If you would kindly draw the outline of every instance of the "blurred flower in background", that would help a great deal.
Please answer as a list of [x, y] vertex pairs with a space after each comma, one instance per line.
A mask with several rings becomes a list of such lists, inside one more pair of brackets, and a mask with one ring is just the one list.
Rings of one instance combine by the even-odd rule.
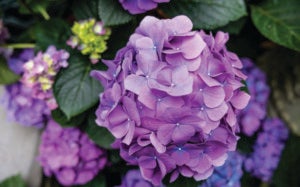
[[165, 3], [171, 1], [169, 0], [119, 0], [119, 1], [125, 10], [129, 11], [132, 14], [138, 14], [143, 13], [150, 10], [155, 9], [157, 7], [158, 3]]
[[246, 58], [242, 58], [241, 60], [244, 66], [243, 71], [248, 77], [246, 83], [248, 89], [251, 96], [248, 106], [239, 114], [240, 125], [241, 129], [241, 133], [242, 133], [248, 136], [251, 136], [261, 127], [262, 121], [267, 115], [267, 107], [270, 91], [268, 84], [267, 86], [266, 74], [255, 65], [250, 59]]
[[76, 49], [80, 50], [83, 55], [89, 55], [90, 61], [94, 64], [98, 62], [101, 57], [101, 53], [102, 53], [107, 50], [107, 41], [110, 37], [111, 31], [109, 28], [104, 27], [104, 25], [101, 21], [97, 21], [94, 19], [87, 19], [89, 20], [84, 20], [77, 22], [76, 21], [72, 27], [73, 36], [71, 36], [67, 42], [67, 44], [73, 48], [78, 48]]
[[285, 145], [285, 141], [287, 140], [289, 133], [287, 128], [283, 122], [278, 118], [267, 118], [262, 125], [262, 131], [258, 133], [256, 141], [253, 147], [254, 150], [245, 161], [245, 169], [254, 176], [266, 182], [270, 181], [276, 168], [278, 164], [283, 150]]
[[48, 106], [51, 110], [57, 108], [57, 104], [54, 97], [52, 88], [54, 81], [55, 76], [62, 67], [64, 68], [68, 66], [68, 62], [67, 61], [69, 57], [69, 53], [64, 50], [57, 50], [55, 46], [49, 46], [45, 53], [40, 52], [33, 58], [27, 61], [23, 66], [24, 72], [22, 76], [21, 81], [24, 85], [32, 89], [33, 97], [46, 101]]
[[41, 139], [41, 143], [39, 149], [39, 155], [38, 159], [43, 169], [46, 176], [54, 175], [61, 184], [66, 186], [75, 185], [82, 185], [88, 182], [94, 178], [105, 166], [107, 162], [106, 151], [96, 146], [88, 137], [88, 136], [76, 128], [63, 128], [58, 124], [54, 121], [50, 119], [45, 130], [42, 135]]

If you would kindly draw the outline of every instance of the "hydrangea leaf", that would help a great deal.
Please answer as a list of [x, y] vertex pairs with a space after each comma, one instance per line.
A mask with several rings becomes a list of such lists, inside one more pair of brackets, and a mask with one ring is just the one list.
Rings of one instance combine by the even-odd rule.
[[32, 34], [34, 39], [36, 40], [36, 44], [38, 49], [45, 50], [47, 49], [49, 45], [55, 45], [58, 49], [67, 47], [66, 46], [66, 42], [71, 33], [70, 28], [66, 22], [61, 19], [52, 19], [50, 20], [41, 22], [34, 27], [31, 34]]
[[0, 57], [0, 84], [10, 84], [16, 82], [20, 77], [10, 70], [10, 69], [4, 59], [5, 58]]
[[98, 0], [91, 0], [87, 1], [73, 1], [72, 10], [76, 19], [78, 20], [82, 20], [92, 18], [98, 18], [98, 8], [97, 10], [98, 4]]
[[68, 119], [81, 113], [88, 109], [98, 102], [98, 95], [103, 89], [99, 82], [94, 79], [90, 76], [90, 72], [93, 68], [93, 67], [88, 59], [82, 56], [77, 54], [73, 54], [68, 61], [69, 63], [69, 67], [61, 70], [57, 76], [53, 89], [54, 89], [54, 95], [61, 110], [64, 112]]
[[123, 24], [128, 22], [132, 20], [134, 17], [124, 10], [121, 5], [117, 0], [99, 0], [98, 5], [98, 12], [101, 19], [105, 24], [106, 26], [110, 26]]
[[25, 182], [20, 175], [14, 175], [16, 176], [12, 176], [6, 179], [0, 183], [0, 187], [26, 187], [26, 183]]
[[80, 125], [85, 119], [85, 113], [82, 113], [69, 119], [66, 116], [59, 108], [56, 109], [51, 112], [51, 114], [52, 118], [59, 124], [63, 127], [72, 127]]
[[228, 0], [224, 1], [216, 0], [192, 0], [188, 1], [184, 0], [178, 0], [176, 1], [172, 1], [169, 3], [162, 5], [161, 7], [164, 13], [171, 17], [181, 14], [187, 15], [193, 22], [195, 28], [206, 29], [214, 29], [225, 25], [232, 21], [238, 20], [240, 18], [247, 15], [246, 6], [243, 0]]
[[254, 23], [256, 27], [261, 33], [263, 35], [269, 39], [279, 44], [284, 46], [295, 50], [300, 51], [300, 24], [299, 26], [300, 14], [299, 8], [300, 6], [300, 0], [291, 0], [283, 1], [269, 0], [258, 6], [251, 6], [251, 16]]
[[93, 114], [95, 113], [91, 113], [88, 120], [88, 125], [86, 126], [85, 131], [88, 135], [91, 140], [92, 140], [98, 145], [106, 149], [111, 149], [111, 146], [110, 146], [113, 142], [114, 141], [114, 137], [112, 135], [106, 128], [98, 126], [95, 122], [96, 118], [97, 117]]

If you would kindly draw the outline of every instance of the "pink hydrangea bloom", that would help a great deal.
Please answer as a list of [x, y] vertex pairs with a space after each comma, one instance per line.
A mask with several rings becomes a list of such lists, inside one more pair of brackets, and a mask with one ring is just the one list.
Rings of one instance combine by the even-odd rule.
[[61, 184], [66, 186], [77, 185], [82, 185], [88, 182], [94, 178], [98, 173], [98, 172], [104, 168], [107, 162], [106, 152], [102, 149], [98, 147], [90, 140], [86, 134], [82, 133], [79, 129], [75, 128], [61, 128], [54, 120], [50, 120], [45, 131], [43, 132], [42, 137], [41, 143], [39, 149], [39, 156], [38, 158], [46, 176], [50, 176], [53, 174]]
[[207, 34], [202, 31], [191, 31], [193, 26], [191, 20], [185, 16], [178, 16], [172, 19], [159, 20], [153, 17], [147, 16], [142, 21], [124, 48], [120, 50], [114, 60], [103, 61], [108, 67], [108, 71], [93, 71], [92, 75], [101, 82], [105, 90], [100, 95], [101, 104], [96, 112], [98, 125], [105, 127], [115, 136], [119, 144], [121, 156], [130, 164], [139, 166], [143, 177], [155, 185], [159, 185], [166, 174], [171, 173], [171, 181], [175, 180], [180, 174], [186, 177], [191, 177], [199, 181], [207, 178], [213, 173], [214, 167], [222, 165], [226, 161], [228, 151], [232, 151], [236, 149], [237, 138], [235, 134], [236, 128], [236, 116], [238, 111], [245, 108], [250, 98], [248, 94], [239, 89], [244, 85], [240, 82], [247, 77], [241, 72], [242, 64], [236, 54], [227, 51], [225, 44], [228, 39], [228, 35], [222, 32], [218, 32], [215, 37]]
[[155, 9], [159, 3], [169, 2], [171, 0], [119, 0], [119, 1], [125, 10], [127, 10], [132, 14], [138, 14], [143, 13], [149, 10]]
[[68, 67], [67, 59], [69, 58], [69, 53], [63, 50], [58, 50], [53, 46], [49, 46], [45, 53], [40, 52], [32, 59], [28, 61], [23, 65], [24, 71], [21, 81], [23, 84], [33, 89], [33, 96], [39, 99], [45, 100], [51, 110], [57, 108], [57, 104], [53, 95], [52, 84], [53, 86], [55, 76], [62, 67]]

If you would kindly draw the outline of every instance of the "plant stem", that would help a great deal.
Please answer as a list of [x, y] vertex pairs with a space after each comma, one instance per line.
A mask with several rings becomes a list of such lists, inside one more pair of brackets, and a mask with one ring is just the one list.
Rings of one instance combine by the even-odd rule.
[[8, 44], [0, 45], [0, 47], [9, 48], [17, 49], [30, 48], [34, 48], [35, 46], [35, 44], [31, 43], [16, 43], [14, 44]]
[[41, 6], [38, 6], [37, 10], [38, 8], [38, 10], [45, 20], [49, 20], [50, 18], [50, 17], [46, 10], [44, 10], [46, 9]]

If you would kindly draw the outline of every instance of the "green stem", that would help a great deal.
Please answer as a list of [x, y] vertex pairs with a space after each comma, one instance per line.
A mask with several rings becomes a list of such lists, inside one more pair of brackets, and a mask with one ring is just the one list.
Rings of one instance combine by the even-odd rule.
[[9, 48], [17, 49], [30, 48], [34, 48], [35, 46], [35, 44], [29, 43], [16, 43], [14, 44], [8, 44], [0, 45], [0, 47]]
[[50, 18], [50, 17], [46, 10], [44, 10], [46, 9], [41, 6], [38, 6], [37, 8], [38, 10], [45, 20], [49, 20]]

